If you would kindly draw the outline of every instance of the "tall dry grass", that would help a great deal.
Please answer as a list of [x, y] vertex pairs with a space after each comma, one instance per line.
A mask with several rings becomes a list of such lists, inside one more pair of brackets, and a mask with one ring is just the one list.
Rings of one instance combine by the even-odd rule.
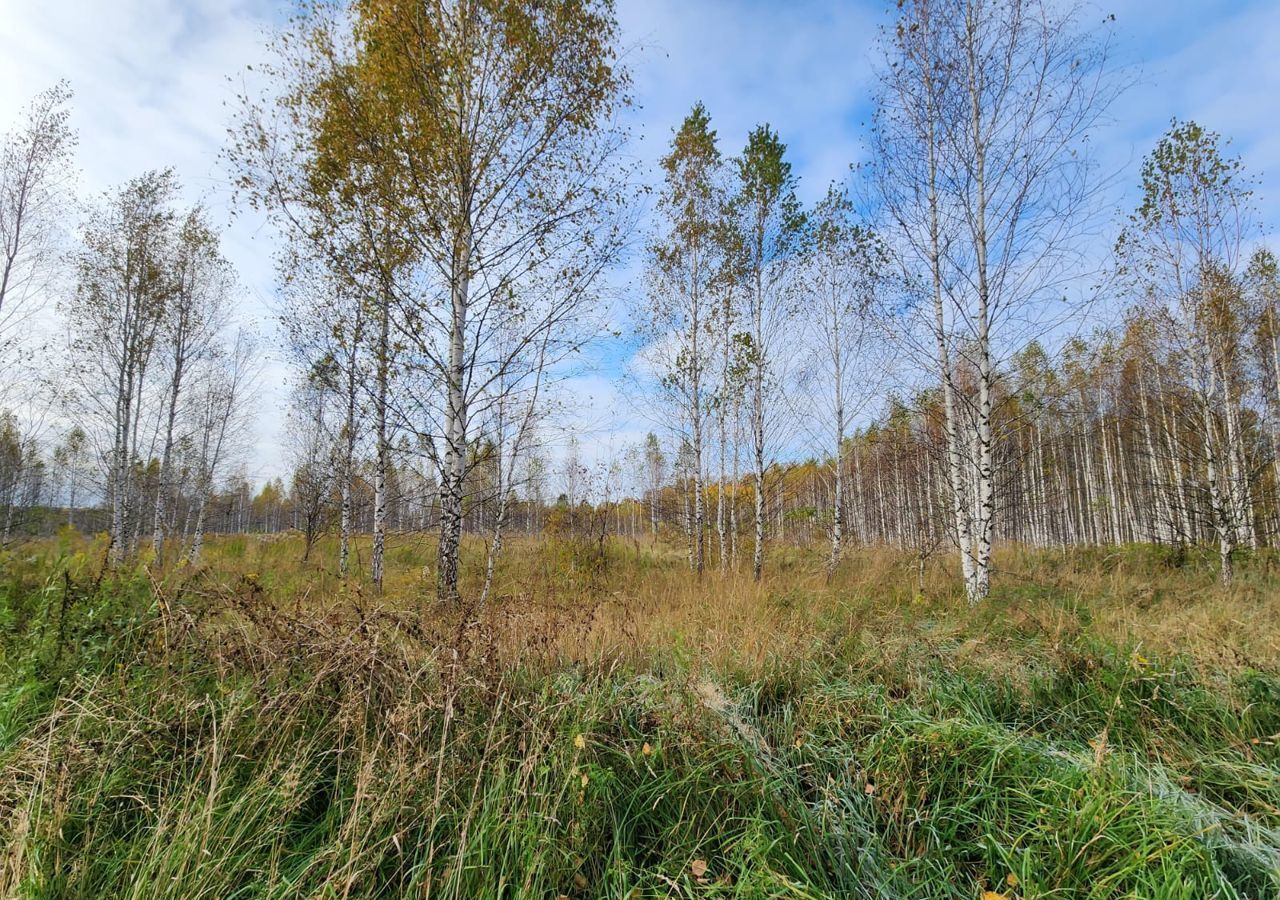
[[[494, 601], [482, 609], [434, 604], [429, 542], [402, 537], [391, 549], [386, 591], [376, 595], [362, 576], [338, 579], [324, 543], [303, 566], [295, 538], [231, 537], [210, 542], [204, 567], [102, 572], [101, 547], [70, 535], [0, 557], [0, 894], [17, 896], [866, 897], [1264, 897], [1280, 895], [1280, 666], [1275, 559], [1246, 560], [1231, 592], [1216, 586], [1211, 559], [1141, 547], [1040, 552], [1005, 546], [997, 556], [997, 591], [989, 603], [971, 610], [946, 559], [926, 562], [884, 548], [854, 552], [829, 581], [817, 555], [801, 548], [774, 547], [764, 584], [738, 574], [691, 577], [677, 548], [633, 543], [517, 542], [504, 560]], [[480, 578], [480, 548], [471, 546], [466, 578]]]

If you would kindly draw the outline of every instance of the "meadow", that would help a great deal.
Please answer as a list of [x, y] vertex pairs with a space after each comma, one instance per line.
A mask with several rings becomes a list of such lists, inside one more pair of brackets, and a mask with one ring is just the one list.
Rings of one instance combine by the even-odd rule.
[[[764, 583], [713, 568], [698, 581], [675, 545], [628, 541], [519, 540], [508, 550], [489, 605], [444, 607], [435, 603], [431, 539], [397, 534], [389, 551], [385, 592], [375, 595], [361, 570], [369, 547], [358, 543], [354, 576], [337, 578], [334, 547], [323, 539], [304, 566], [296, 535], [211, 538], [203, 565], [104, 567], [105, 542], [70, 534], [0, 551], [0, 895], [22, 897], [553, 897], [1269, 898], [1280, 893], [1280, 556], [1265, 552], [1240, 560], [1232, 589], [1217, 585], [1214, 554], [1139, 545], [1045, 551], [1000, 547], [992, 598], [971, 608], [953, 563], [880, 548], [852, 551], [831, 579], [817, 550], [773, 546]], [[482, 579], [482, 547], [465, 553], [464, 596]]]

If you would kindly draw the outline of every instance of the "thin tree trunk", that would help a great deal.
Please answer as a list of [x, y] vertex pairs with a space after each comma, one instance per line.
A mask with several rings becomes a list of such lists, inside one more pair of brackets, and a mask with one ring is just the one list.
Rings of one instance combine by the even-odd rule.
[[175, 350], [175, 365], [170, 394], [170, 400], [167, 417], [155, 508], [153, 535], [153, 552], [156, 565], [162, 563], [166, 503], [170, 492], [171, 462], [174, 431], [183, 372], [183, 358], [185, 351], [181, 343]]
[[[766, 512], [765, 484], [764, 383], [763, 315], [763, 281], [758, 251], [755, 272], [755, 301], [752, 308], [754, 349], [753, 372], [753, 401], [751, 421], [755, 489], [754, 494], [754, 525], [753, 578], [757, 583], [762, 579]], [[757, 233], [758, 244], [762, 244], [764, 235]]]
[[[357, 379], [355, 349], [348, 354], [346, 404], [344, 413], [340, 527], [339, 572], [344, 579], [349, 572], [350, 547], [352, 527], [352, 494], [356, 437], [356, 399]], [[358, 343], [358, 324], [353, 344]]]
[[465, 365], [465, 334], [470, 278], [469, 274], [472, 240], [469, 232], [462, 236], [456, 258], [452, 294], [448, 378], [448, 406], [446, 410], [446, 451], [440, 489], [440, 534], [438, 554], [437, 596], [440, 601], [453, 602], [459, 600], [458, 581], [458, 561], [461, 538], [463, 506], [463, 486], [466, 464], [467, 412], [464, 393]]
[[376, 363], [377, 367], [375, 392], [375, 446], [374, 499], [371, 562], [371, 575], [375, 588], [380, 591], [383, 585], [386, 530], [387, 480], [389, 457], [387, 438], [387, 411], [389, 368], [389, 298], [382, 296], [379, 308], [379, 332]]

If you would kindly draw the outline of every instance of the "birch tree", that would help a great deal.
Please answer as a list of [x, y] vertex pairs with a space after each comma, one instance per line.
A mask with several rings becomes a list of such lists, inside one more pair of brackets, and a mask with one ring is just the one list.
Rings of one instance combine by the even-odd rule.
[[341, 406], [332, 423], [336, 431], [332, 436], [339, 459], [334, 473], [340, 495], [338, 566], [340, 576], [348, 577], [354, 524], [354, 489], [360, 444], [365, 433], [372, 372], [368, 355], [369, 307], [358, 283], [354, 283], [339, 266], [315, 257], [316, 246], [308, 241], [307, 252], [294, 251], [283, 260], [280, 278], [286, 299], [282, 319], [295, 362]]
[[789, 355], [780, 347], [790, 310], [782, 285], [803, 224], [803, 216], [794, 191], [796, 179], [785, 156], [786, 146], [768, 125], [762, 125], [750, 132], [745, 150], [736, 161], [737, 189], [734, 202], [744, 253], [743, 263], [748, 312], [748, 329], [745, 336], [750, 399], [748, 412], [754, 483], [754, 524], [753, 579], [760, 581], [763, 573], [766, 505], [766, 469], [773, 429], [777, 427], [779, 386], [783, 375], [781, 369]]
[[720, 154], [705, 106], [698, 102], [675, 133], [669, 151], [661, 160], [664, 180], [658, 203], [660, 225], [648, 248], [646, 325], [650, 342], [646, 352], [653, 370], [658, 374], [662, 390], [674, 399], [680, 413], [682, 442], [687, 441], [683, 472], [690, 481], [691, 509], [688, 532], [691, 568], [700, 576], [705, 566], [705, 521], [704, 442], [712, 395], [708, 377], [714, 348], [708, 334], [716, 304], [715, 286], [719, 263], [719, 233], [725, 210]]
[[883, 247], [873, 233], [858, 222], [847, 190], [834, 184], [808, 216], [802, 242], [803, 258], [798, 287], [804, 307], [803, 323], [811, 358], [804, 388], [826, 441], [825, 451], [829, 453], [833, 487], [828, 572], [833, 572], [839, 564], [845, 540], [847, 503], [845, 477], [849, 433], [853, 422], [881, 392], [890, 367], [883, 332], [877, 333], [875, 318], [878, 314], [877, 292], [887, 263]]
[[1252, 494], [1255, 465], [1244, 443], [1241, 371], [1249, 331], [1242, 286], [1243, 252], [1256, 227], [1251, 204], [1251, 185], [1240, 160], [1222, 154], [1219, 136], [1192, 122], [1175, 123], [1146, 159], [1142, 169], [1142, 202], [1118, 242], [1118, 254], [1139, 296], [1150, 302], [1189, 379], [1195, 406], [1194, 420], [1186, 425], [1196, 441], [1189, 446], [1208, 505], [1219, 552], [1221, 581], [1230, 585], [1233, 574], [1233, 554], [1239, 543], [1256, 543]]
[[[490, 596], [497, 562], [502, 548], [512, 500], [517, 486], [517, 474], [530, 451], [541, 412], [546, 365], [545, 352], [551, 336], [544, 333], [538, 343], [528, 347], [528, 352], [536, 357], [524, 361], [522, 366], [507, 366], [492, 379], [489, 402], [480, 407], [483, 418], [480, 437], [490, 449], [494, 481], [491, 500], [495, 508], [488, 534], [484, 581], [478, 596], [477, 606], [483, 606]], [[518, 371], [531, 371], [532, 379], [522, 378]], [[507, 340], [518, 341], [519, 335], [509, 334]], [[509, 358], [505, 347], [501, 358]]]
[[[459, 599], [458, 566], [467, 473], [472, 463], [473, 407], [499, 379], [519, 375], [529, 347], [552, 335], [545, 363], [551, 368], [578, 345], [594, 305], [599, 272], [620, 252], [618, 150], [623, 137], [614, 115], [625, 102], [626, 72], [617, 64], [615, 15], [610, 0], [433, 0], [356, 0], [348, 4], [321, 4], [302, 18], [287, 68], [305, 87], [286, 102], [286, 115], [339, 144], [331, 158], [360, 173], [360, 194], [380, 212], [401, 243], [403, 265], [392, 279], [385, 264], [375, 269], [397, 313], [390, 325], [406, 348], [405, 383], [392, 401], [400, 422], [421, 436], [439, 471], [440, 499], [437, 594], [442, 601]], [[271, 131], [250, 129], [244, 148], [259, 160], [272, 154]], [[513, 330], [520, 338], [505, 357], [495, 359], [497, 336]]]
[[205, 357], [195, 374], [195, 383], [188, 395], [191, 406], [190, 418], [193, 428], [192, 536], [187, 558], [192, 565], [200, 563], [206, 527], [208, 504], [220, 477], [240, 454], [252, 424], [251, 401], [261, 368], [258, 360], [259, 348], [250, 334], [240, 329], [227, 345]]
[[239, 185], [253, 207], [267, 211], [287, 239], [277, 261], [278, 278], [290, 301], [283, 320], [294, 354], [304, 369], [335, 364], [341, 366], [347, 401], [342, 423], [345, 464], [339, 476], [343, 494], [339, 549], [339, 571], [347, 575], [353, 526], [351, 495], [359, 436], [371, 432], [374, 444], [371, 579], [379, 590], [383, 581], [391, 446], [396, 432], [390, 402], [398, 352], [397, 298], [405, 280], [414, 278], [411, 245], [386, 201], [396, 191], [382, 184], [385, 146], [366, 114], [358, 68], [346, 54], [351, 49], [348, 20], [341, 5], [318, 4], [298, 21], [296, 31], [282, 33], [275, 41], [276, 60], [266, 71], [285, 88], [260, 101], [244, 96], [228, 154], [240, 173]]
[[0, 411], [0, 546], [8, 545], [20, 521], [21, 511], [35, 507], [39, 501], [46, 467], [31, 436], [23, 431], [16, 416], [9, 411]]
[[651, 531], [654, 538], [658, 537], [659, 509], [662, 489], [667, 470], [667, 462], [656, 433], [650, 432], [646, 436], [643, 446], [643, 469], [644, 491], [647, 501]]
[[52, 455], [54, 465], [59, 475], [66, 502], [68, 525], [74, 526], [78, 498], [82, 497], [81, 490], [87, 487], [90, 476], [90, 449], [88, 436], [81, 426], [75, 425], [68, 430], [64, 438], [55, 448]]
[[171, 171], [150, 172], [127, 183], [90, 217], [76, 261], [77, 289], [64, 306], [70, 325], [74, 371], [89, 411], [103, 417], [110, 431], [107, 459], [109, 504], [111, 508], [111, 558], [118, 563], [127, 551], [129, 528], [137, 512], [132, 504], [133, 471], [139, 445], [138, 436], [144, 401], [145, 377], [173, 289], [172, 262], [175, 180]]
[[1079, 25], [1080, 10], [1041, 0], [904, 0], [894, 29], [885, 40], [871, 162], [866, 169], [871, 193], [883, 217], [883, 228], [915, 288], [912, 305], [925, 339], [913, 347], [929, 358], [943, 386], [946, 464], [966, 592], [972, 603], [987, 597], [990, 587], [990, 558], [998, 504], [995, 474], [997, 434], [993, 414], [1001, 362], [1036, 334], [1063, 322], [1073, 309], [1061, 300], [1084, 271], [1083, 251], [1097, 189], [1086, 142], [1116, 92], [1106, 75], [1107, 45]]
[[201, 208], [197, 207], [189, 212], [178, 227], [172, 251], [169, 276], [172, 283], [158, 327], [157, 343], [166, 371], [164, 424], [153, 520], [152, 548], [158, 565], [163, 559], [163, 546], [169, 506], [175, 487], [173, 456], [179, 418], [192, 367], [208, 357], [215, 348], [215, 341], [225, 324], [236, 281], [232, 267], [221, 253], [218, 237]]
[[294, 424], [288, 449], [293, 465], [290, 494], [295, 514], [294, 527], [302, 532], [304, 544], [302, 562], [307, 562], [323, 527], [330, 504], [334, 477], [334, 447], [333, 436], [326, 422], [329, 403], [326, 386], [309, 378], [295, 388], [290, 413]]
[[21, 124], [0, 139], [0, 335], [0, 376], [9, 376], [8, 367], [19, 355], [17, 330], [35, 312], [55, 272], [59, 254], [60, 220], [66, 212], [66, 196], [72, 175], [71, 160], [77, 137], [70, 125], [68, 107], [72, 93], [66, 83], [60, 83], [36, 96], [29, 106]]
[[[1280, 265], [1272, 251], [1263, 247], [1255, 250], [1250, 259], [1245, 281], [1256, 310], [1257, 326], [1254, 338], [1254, 347], [1263, 377], [1262, 388], [1264, 392], [1262, 407], [1267, 413], [1272, 464], [1273, 502], [1280, 506]], [[1280, 522], [1272, 522], [1272, 534], [1280, 533]]]

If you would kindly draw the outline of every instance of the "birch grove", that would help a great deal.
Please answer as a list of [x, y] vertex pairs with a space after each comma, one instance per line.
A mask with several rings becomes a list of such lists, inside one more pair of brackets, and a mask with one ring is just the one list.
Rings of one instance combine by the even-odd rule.
[[1079, 26], [1079, 11], [1035, 0], [917, 0], [903, 4], [893, 36], [886, 41], [870, 185], [890, 240], [919, 298], [920, 323], [942, 386], [947, 469], [963, 574], [971, 603], [989, 592], [991, 552], [997, 513], [996, 461], [998, 434], [993, 416], [1000, 357], [1017, 351], [1031, 332], [1052, 327], [1065, 312], [1059, 301], [1071, 279], [1079, 278], [1080, 242], [1092, 189], [1087, 141], [1114, 93], [1104, 78], [1106, 46]]
[[[221, 348], [224, 312], [235, 288], [234, 276], [220, 253], [217, 237], [198, 208], [180, 216], [176, 206], [178, 184], [172, 171], [152, 171], [130, 181], [105, 198], [87, 222], [75, 260], [76, 290], [62, 307], [70, 327], [71, 395], [74, 414], [99, 423], [100, 453], [104, 461], [103, 495], [110, 510], [111, 557], [118, 562], [136, 553], [145, 527], [150, 525], [153, 553], [160, 558], [166, 533], [175, 527], [176, 453], [182, 445], [194, 458], [194, 553], [198, 556], [204, 498], [211, 489], [230, 423], [247, 397], [244, 387], [226, 387], [227, 379], [245, 380], [246, 359], [229, 366]], [[202, 377], [206, 396], [198, 400], [191, 392]]]
[[[233, 149], [253, 201], [274, 209], [324, 247], [329, 263], [361, 280], [378, 299], [380, 341], [400, 347], [394, 388], [388, 382], [392, 369], [383, 352], [376, 409], [394, 414], [397, 429], [418, 438], [439, 486], [437, 593], [440, 600], [458, 601], [458, 562], [478, 423], [496, 385], [527, 387], [532, 374], [525, 363], [534, 346], [541, 374], [571, 354], [597, 324], [589, 306], [595, 283], [622, 245], [615, 157], [622, 135], [611, 119], [625, 99], [626, 73], [616, 64], [615, 23], [608, 3], [564, 0], [545, 10], [521, 3], [477, 0], [420, 4], [403, 0], [362, 0], [349, 6], [320, 4], [279, 42], [276, 74], [291, 86], [282, 99], [245, 103], [240, 139]], [[381, 427], [379, 460], [386, 458], [385, 422]]]
[[[796, 545], [816, 548], [832, 573], [870, 546], [901, 547], [919, 585], [929, 558], [948, 553], [972, 604], [991, 593], [995, 547], [1154, 544], [1175, 565], [1206, 552], [1226, 585], [1240, 559], [1280, 540], [1280, 271], [1254, 198], [1262, 183], [1209, 127], [1176, 118], [1127, 180], [1119, 227], [1093, 147], [1120, 87], [1110, 70], [1109, 27], [1082, 8], [1045, 0], [902, 0], [881, 40], [864, 159], [818, 195], [792, 169], [806, 161], [768, 124], [724, 137], [695, 98], [646, 169], [630, 140], [631, 87], [617, 14], [610, 0], [321, 0], [281, 27], [235, 110], [225, 153], [240, 210], [262, 211], [275, 240], [272, 321], [245, 327], [245, 291], [225, 252], [222, 222], [168, 168], [137, 174], [74, 215], [70, 88], [61, 84], [37, 96], [5, 141], [0, 168], [0, 520], [3, 543], [64, 525], [107, 532], [113, 564], [199, 562], [207, 533], [299, 530], [308, 564], [331, 567], [350, 589], [382, 589], [388, 555], [428, 548], [420, 578], [437, 600], [473, 610], [493, 601], [504, 550], [516, 532], [592, 547], [601, 566], [608, 533], [679, 547], [697, 576], [760, 581]], [[266, 347], [277, 349], [291, 403], [279, 472], [261, 473], [252, 408]], [[622, 386], [605, 435], [579, 377]], [[66, 339], [33, 341], [21, 325], [45, 315]]]

